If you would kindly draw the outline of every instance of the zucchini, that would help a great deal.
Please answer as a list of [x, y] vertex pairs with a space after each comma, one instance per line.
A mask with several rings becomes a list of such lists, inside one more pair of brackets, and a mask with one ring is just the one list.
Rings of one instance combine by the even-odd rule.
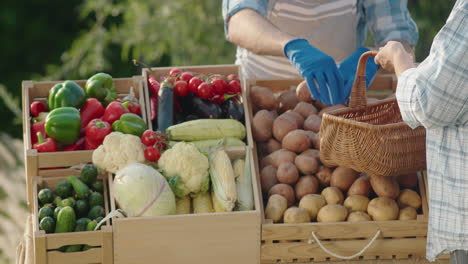
[[72, 207], [66, 206], [59, 211], [57, 218], [55, 230], [55, 233], [73, 232], [75, 228], [76, 222], [76, 216], [74, 211]]
[[225, 137], [233, 137], [241, 140], [245, 138], [246, 134], [246, 130], [244, 125], [240, 122], [236, 120], [232, 119], [200, 119], [198, 120], [188, 121], [177, 125], [171, 126], [166, 130], [166, 134], [170, 140], [194, 141], [201, 140], [217, 139], [221, 139]]
[[157, 130], [163, 132], [169, 127], [173, 124], [173, 97], [174, 90], [172, 84], [168, 80], [164, 80], [161, 84], [158, 94], [158, 110], [157, 119], [158, 123]]
[[67, 176], [67, 181], [73, 186], [73, 190], [74, 190], [76, 194], [79, 199], [87, 199], [89, 195], [90, 191], [89, 187], [74, 175], [69, 175], [71, 176]]
[[[229, 137], [228, 137], [221, 139], [206, 140], [194, 141], [190, 141], [200, 150], [202, 150], [214, 147], [221, 146], [229, 147], [242, 146], [246, 146], [246, 144], [241, 140], [237, 138]], [[175, 144], [180, 143], [177, 141], [169, 141], [168, 146], [172, 148]]]

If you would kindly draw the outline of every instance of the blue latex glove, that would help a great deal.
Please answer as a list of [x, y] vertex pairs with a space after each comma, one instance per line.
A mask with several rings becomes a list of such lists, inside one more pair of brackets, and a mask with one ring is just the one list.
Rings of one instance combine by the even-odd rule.
[[[349, 57], [345, 60], [339, 65], [339, 70], [344, 80], [344, 99], [345, 101], [349, 98], [354, 80], [356, 72], [359, 59], [363, 53], [364, 53], [370, 50], [364, 47], [360, 47]], [[367, 61], [366, 66], [366, 84], [368, 88], [375, 75], [377, 71], [379, 66], [375, 64], [374, 57], [370, 57]]]
[[312, 46], [304, 39], [293, 39], [286, 44], [284, 48], [284, 53], [286, 57], [288, 57], [291, 63], [300, 73], [306, 81], [313, 98], [327, 105], [332, 105], [344, 103], [344, 82], [333, 58]]

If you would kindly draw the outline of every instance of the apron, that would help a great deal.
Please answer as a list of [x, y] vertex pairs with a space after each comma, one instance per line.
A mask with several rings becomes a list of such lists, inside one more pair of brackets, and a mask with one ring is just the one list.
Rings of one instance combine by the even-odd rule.
[[[352, 54], [357, 48], [357, 31], [358, 17], [356, 4], [357, 0], [270, 0], [266, 19], [282, 31], [291, 35], [306, 39], [315, 47], [333, 57], [338, 64]], [[236, 55], [236, 64], [241, 65], [242, 76], [247, 79], [293, 79], [302, 78], [296, 69], [291, 64], [287, 57], [257, 55], [245, 49], [238, 47]]]

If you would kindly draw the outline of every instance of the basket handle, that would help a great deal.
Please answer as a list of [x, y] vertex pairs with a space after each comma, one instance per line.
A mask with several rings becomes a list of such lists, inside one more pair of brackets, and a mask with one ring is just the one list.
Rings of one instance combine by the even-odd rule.
[[356, 108], [365, 107], [367, 103], [366, 94], [366, 62], [369, 57], [373, 57], [377, 55], [377, 51], [368, 51], [361, 55], [358, 64], [354, 81], [351, 93], [349, 108]]
[[[341, 259], [347, 260], [355, 258], [363, 254], [375, 241], [381, 233], [380, 229], [379, 231], [378, 229], [376, 233], [374, 236], [366, 246], [361, 250], [355, 254], [350, 256], [345, 256], [339, 255], [331, 251], [325, 247], [317, 237], [315, 233], [316, 232], [313, 232], [311, 233], [315, 241], [320, 247], [320, 248], [328, 254], [336, 258]], [[314, 240], [309, 240], [309, 244], [311, 244], [313, 241]]]

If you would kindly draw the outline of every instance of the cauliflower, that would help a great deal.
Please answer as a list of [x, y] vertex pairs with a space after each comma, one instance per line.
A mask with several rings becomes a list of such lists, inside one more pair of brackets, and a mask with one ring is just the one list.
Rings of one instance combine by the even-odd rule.
[[158, 167], [163, 170], [163, 174], [168, 180], [177, 198], [181, 198], [186, 195], [206, 192], [209, 188], [209, 162], [207, 157], [201, 153], [193, 143], [180, 142], [176, 144], [170, 149], [166, 150], [161, 156], [158, 162]]
[[139, 137], [129, 134], [124, 134], [120, 132], [113, 132], [105, 137], [103, 144], [93, 151], [92, 157], [92, 161], [96, 166], [109, 172], [114, 173], [132, 163], [145, 163], [144, 150], [144, 146]]

